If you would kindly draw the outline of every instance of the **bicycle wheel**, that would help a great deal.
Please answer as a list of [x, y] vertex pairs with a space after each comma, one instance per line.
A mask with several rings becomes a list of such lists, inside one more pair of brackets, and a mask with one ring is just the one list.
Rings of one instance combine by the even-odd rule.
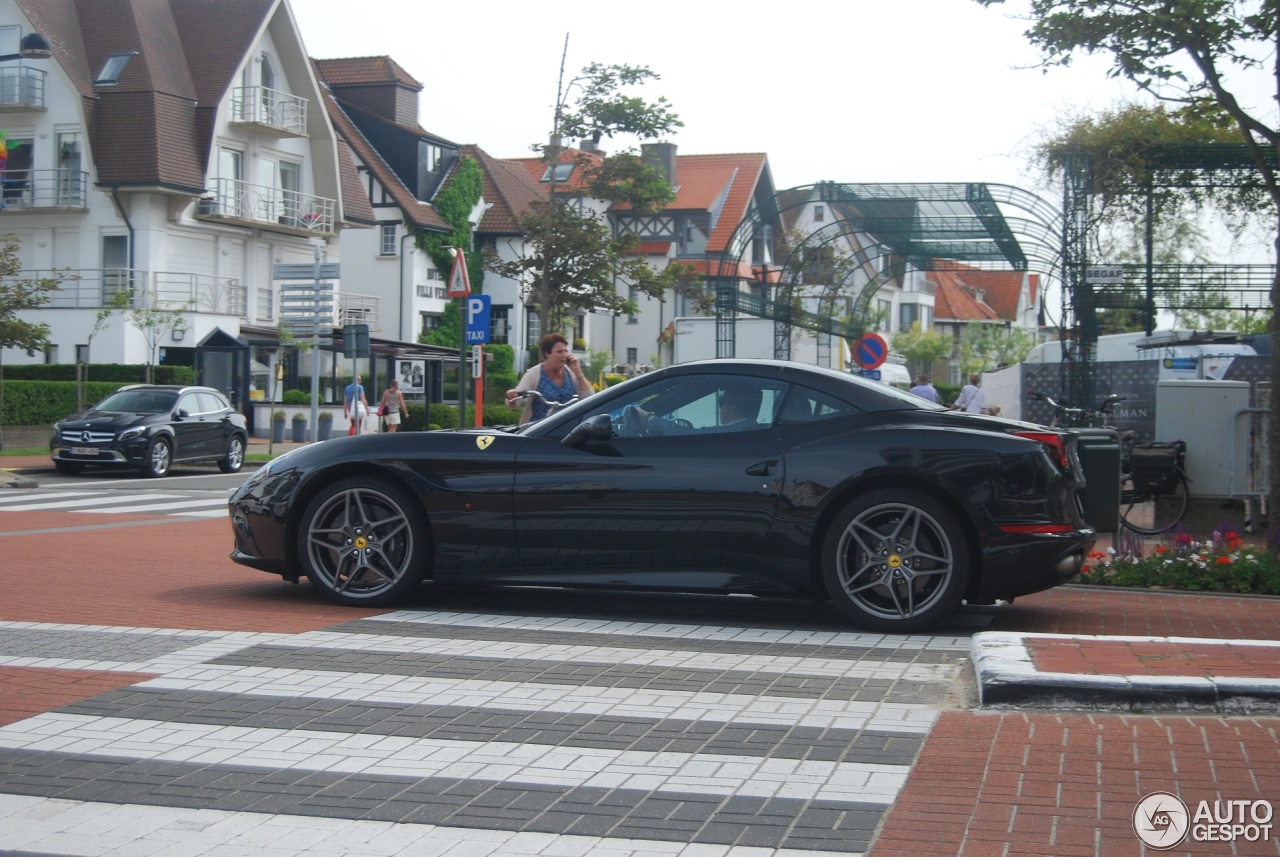
[[1120, 498], [1120, 510], [1121, 524], [1132, 531], [1147, 535], [1157, 535], [1166, 532], [1183, 520], [1189, 506], [1189, 491], [1185, 474], [1178, 472], [1173, 492], [1156, 494], [1135, 491], [1131, 474], [1122, 474]]

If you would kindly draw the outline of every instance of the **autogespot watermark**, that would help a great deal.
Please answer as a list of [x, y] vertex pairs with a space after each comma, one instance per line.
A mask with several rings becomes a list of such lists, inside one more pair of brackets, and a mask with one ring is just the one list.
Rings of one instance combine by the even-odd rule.
[[1166, 850], [1176, 847], [1189, 837], [1194, 842], [1233, 842], [1241, 840], [1256, 842], [1271, 839], [1273, 811], [1271, 802], [1263, 800], [1200, 800], [1193, 814], [1179, 797], [1167, 792], [1153, 792], [1138, 802], [1133, 812], [1132, 821], [1135, 832], [1141, 841], [1155, 850]]

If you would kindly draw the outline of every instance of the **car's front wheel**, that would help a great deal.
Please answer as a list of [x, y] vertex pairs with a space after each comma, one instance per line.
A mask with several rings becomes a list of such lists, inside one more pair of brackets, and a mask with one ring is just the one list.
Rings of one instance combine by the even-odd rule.
[[838, 514], [822, 545], [822, 569], [828, 593], [842, 612], [859, 625], [882, 632], [907, 633], [921, 630], [944, 620], [960, 603], [969, 581], [970, 561], [966, 541], [954, 515], [939, 503], [916, 491], [884, 490], [861, 496]]
[[322, 491], [308, 506], [301, 519], [298, 535], [298, 553], [308, 579], [336, 602], [353, 606], [378, 606], [393, 603], [420, 585], [427, 571], [428, 543], [423, 517], [415, 502], [402, 490], [384, 481], [353, 477], [339, 481]]
[[238, 435], [233, 435], [229, 441], [226, 453], [218, 462], [219, 469], [225, 473], [234, 473], [239, 471], [243, 465], [245, 454], [245, 441]]
[[146, 455], [146, 461], [142, 469], [143, 474], [148, 477], [155, 478], [163, 477], [169, 472], [172, 462], [172, 447], [165, 438], [155, 438], [149, 446]]

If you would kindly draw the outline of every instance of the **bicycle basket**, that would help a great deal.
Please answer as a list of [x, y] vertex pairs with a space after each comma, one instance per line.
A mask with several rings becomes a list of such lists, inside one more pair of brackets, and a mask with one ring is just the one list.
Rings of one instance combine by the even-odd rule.
[[1130, 456], [1131, 471], [1135, 492], [1142, 494], [1168, 494], [1176, 492], [1178, 483], [1178, 473], [1183, 464], [1185, 453], [1185, 442], [1181, 441], [1144, 443], [1132, 449]]

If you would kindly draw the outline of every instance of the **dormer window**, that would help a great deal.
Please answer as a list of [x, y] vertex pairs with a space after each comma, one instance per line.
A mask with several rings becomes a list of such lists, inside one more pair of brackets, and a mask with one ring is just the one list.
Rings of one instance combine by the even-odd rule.
[[130, 59], [137, 55], [137, 51], [116, 52], [109, 56], [100, 72], [93, 82], [93, 86], [112, 86], [117, 84]]
[[[556, 182], [564, 182], [568, 180], [575, 166], [571, 161], [570, 163], [562, 163], [554, 165]], [[545, 183], [551, 181], [551, 172], [552, 168], [549, 165], [540, 181]]]

